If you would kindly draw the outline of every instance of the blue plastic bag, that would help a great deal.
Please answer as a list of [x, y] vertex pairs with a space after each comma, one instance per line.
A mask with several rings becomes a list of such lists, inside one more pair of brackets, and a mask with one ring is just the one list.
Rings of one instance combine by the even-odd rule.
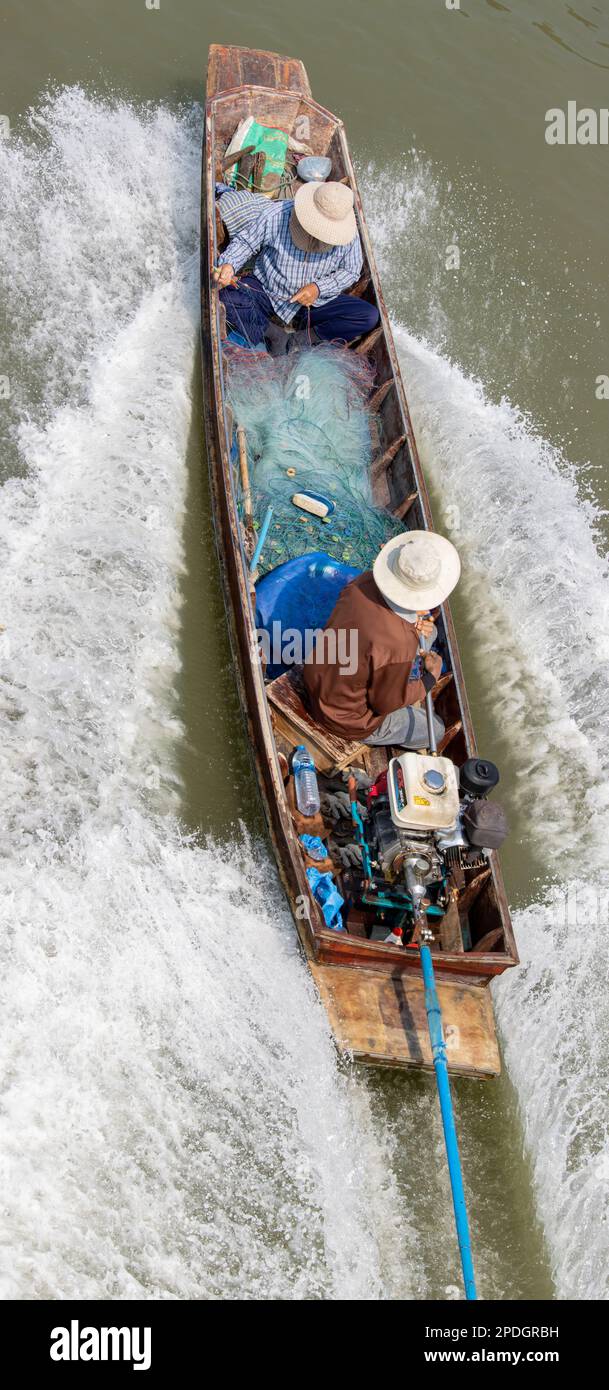
[[320, 906], [327, 926], [338, 931], [345, 931], [340, 911], [344, 901], [338, 891], [330, 872], [322, 873], [314, 867], [309, 867], [306, 871], [313, 895]]
[[303, 833], [299, 838], [310, 857], [321, 861], [327, 858], [328, 854], [327, 848], [319, 836], [314, 836]]

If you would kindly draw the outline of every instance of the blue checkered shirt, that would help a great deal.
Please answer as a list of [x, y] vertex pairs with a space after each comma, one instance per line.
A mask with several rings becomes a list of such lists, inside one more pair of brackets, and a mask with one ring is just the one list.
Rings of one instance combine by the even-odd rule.
[[264, 212], [268, 211], [270, 205], [268, 197], [263, 194], [257, 194], [249, 190], [242, 190], [234, 189], [222, 184], [216, 184], [217, 205], [220, 212], [221, 218], [227, 229], [231, 239], [239, 235], [242, 230]]
[[230, 242], [228, 247], [218, 258], [218, 264], [229, 263], [237, 273], [255, 256], [254, 273], [266, 291], [277, 315], [287, 324], [302, 306], [290, 302], [293, 295], [307, 284], [314, 283], [320, 293], [314, 305], [324, 305], [351, 287], [358, 279], [364, 263], [359, 235], [345, 246], [333, 246], [318, 252], [303, 252], [296, 247], [290, 235], [289, 225], [294, 204], [293, 200], [284, 200], [278, 203], [269, 203], [268, 209], [242, 229]]

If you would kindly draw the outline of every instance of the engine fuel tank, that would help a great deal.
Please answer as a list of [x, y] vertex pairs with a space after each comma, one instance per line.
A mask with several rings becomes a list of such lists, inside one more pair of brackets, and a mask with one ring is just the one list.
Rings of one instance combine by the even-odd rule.
[[457, 770], [451, 760], [443, 757], [408, 751], [390, 761], [388, 772], [388, 787], [391, 815], [395, 825], [402, 829], [447, 830], [454, 826], [460, 810]]

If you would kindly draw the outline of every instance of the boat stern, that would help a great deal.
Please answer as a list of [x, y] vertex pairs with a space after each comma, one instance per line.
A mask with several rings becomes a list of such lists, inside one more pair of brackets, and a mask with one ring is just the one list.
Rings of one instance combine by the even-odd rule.
[[[310, 960], [309, 965], [330, 1021], [338, 1051], [359, 1063], [383, 1067], [432, 1070], [433, 1063], [425, 1005], [423, 979], [419, 973], [397, 971], [391, 974], [359, 968], [326, 965]], [[501, 1068], [490, 989], [475, 985], [442, 981], [436, 984], [441, 1007], [449, 1071], [453, 1074], [480, 1078], [497, 1077]]]

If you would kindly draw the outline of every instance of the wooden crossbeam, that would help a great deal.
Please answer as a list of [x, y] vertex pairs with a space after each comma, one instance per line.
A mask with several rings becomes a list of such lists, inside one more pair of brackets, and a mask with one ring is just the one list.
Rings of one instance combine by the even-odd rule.
[[368, 272], [364, 271], [359, 280], [346, 292], [351, 296], [357, 296], [362, 297], [369, 286], [371, 282], [371, 276]]
[[397, 439], [380, 455], [373, 460], [371, 467], [372, 478], [374, 479], [384, 473], [400, 449], [406, 441], [407, 436], [403, 435]]
[[442, 754], [452, 741], [462, 729], [462, 721], [458, 720], [446, 730], [438, 745], [438, 753]]
[[452, 672], [447, 672], [440, 676], [440, 677], [432, 689], [432, 696], [435, 701], [440, 694], [454, 679]]
[[489, 868], [478, 874], [464, 889], [460, 895], [458, 904], [461, 915], [464, 916], [468, 914], [480, 891], [491, 875], [491, 869]]
[[393, 509], [393, 515], [400, 520], [404, 520], [419, 495], [417, 491], [414, 491], [401, 503]]
[[475, 949], [476, 953], [484, 954], [491, 953], [497, 945], [503, 942], [503, 927], [496, 927], [484, 935], [480, 940], [475, 943]]
[[389, 391], [394, 384], [392, 377], [377, 388], [370, 400], [369, 405], [369, 411], [373, 413], [377, 412], [380, 406], [386, 397]]
[[370, 351], [374, 346], [383, 336], [384, 332], [382, 324], [380, 324], [374, 330], [353, 347], [353, 351], [358, 354], [364, 355]]

